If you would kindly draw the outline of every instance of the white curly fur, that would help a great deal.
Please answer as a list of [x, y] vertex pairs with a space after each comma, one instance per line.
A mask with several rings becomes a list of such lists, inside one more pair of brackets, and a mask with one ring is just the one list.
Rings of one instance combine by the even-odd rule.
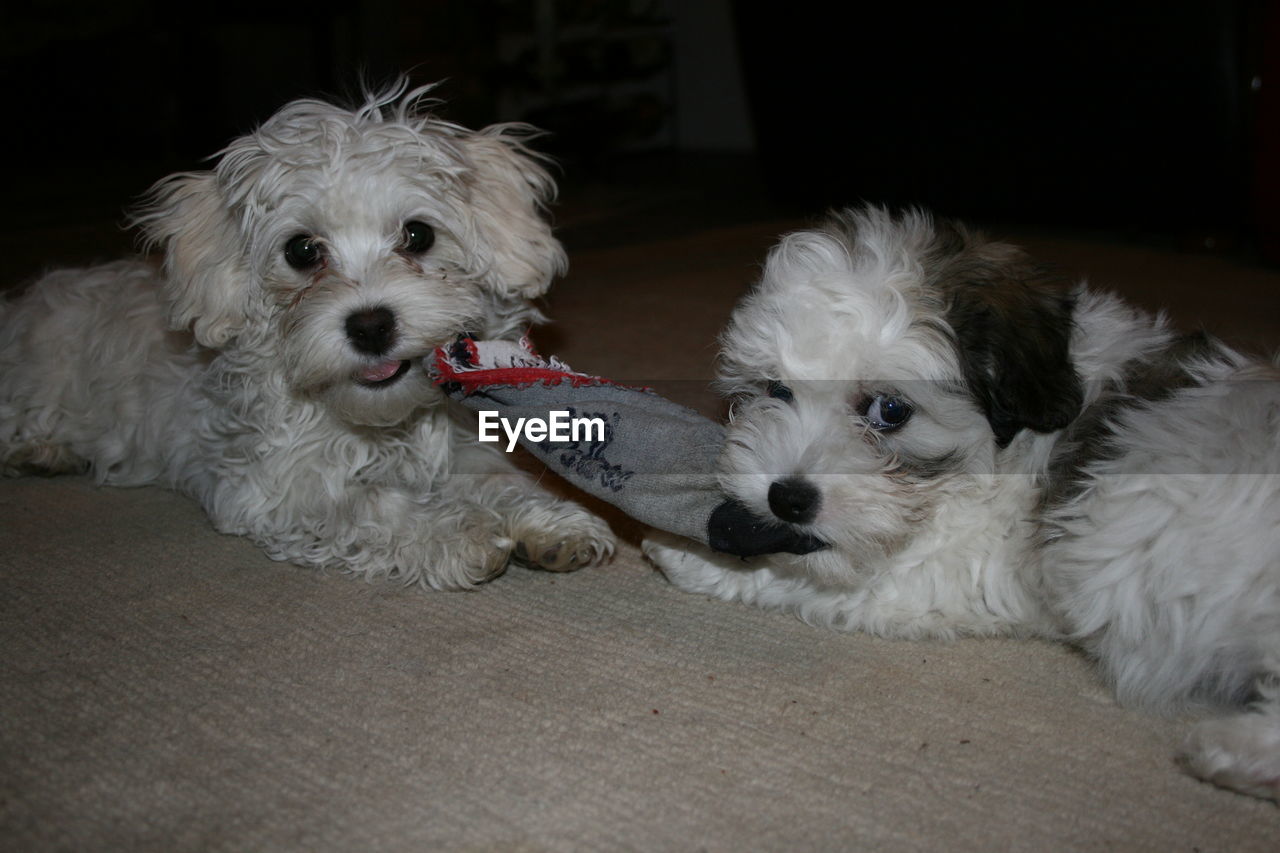
[[[829, 545], [812, 553], [740, 560], [665, 535], [646, 542], [646, 552], [675, 584], [691, 591], [787, 610], [814, 624], [909, 638], [1004, 634], [1049, 636], [1074, 641], [1095, 657], [1121, 702], [1168, 713], [1214, 706], [1237, 710], [1199, 724], [1180, 758], [1194, 774], [1242, 792], [1280, 798], [1280, 368], [1251, 360], [1210, 339], [1183, 341], [1164, 322], [1081, 285], [1054, 282], [1016, 250], [913, 211], [897, 217], [875, 208], [837, 214], [821, 228], [786, 236], [771, 253], [758, 286], [738, 307], [723, 338], [720, 384], [735, 401], [720, 473], [723, 488], [762, 518], [789, 524]], [[909, 418], [895, 426], [881, 416], [892, 398], [911, 406]]]
[[[99, 482], [117, 485], [161, 484], [199, 499], [219, 531], [250, 537], [276, 559], [447, 588], [469, 587], [500, 572], [513, 554], [551, 569], [569, 569], [609, 555], [614, 541], [606, 525], [577, 506], [550, 497], [451, 417], [423, 370], [408, 368], [463, 330], [489, 337], [514, 337], [541, 316], [531, 303], [566, 266], [565, 255], [540, 213], [555, 185], [521, 141], [527, 128], [504, 124], [473, 132], [430, 115], [426, 88], [407, 92], [403, 80], [350, 111], [315, 99], [290, 102], [254, 132], [232, 141], [212, 170], [174, 175], [156, 184], [135, 218], [150, 243], [163, 249], [163, 270], [142, 259], [50, 273], [0, 310], [0, 467], [8, 475], [89, 470]], [[360, 344], [347, 319], [387, 311], [375, 344]], [[285, 246], [300, 235], [311, 239], [315, 263], [301, 266], [287, 262]], [[422, 223], [435, 235], [428, 249], [407, 241], [406, 223]]]

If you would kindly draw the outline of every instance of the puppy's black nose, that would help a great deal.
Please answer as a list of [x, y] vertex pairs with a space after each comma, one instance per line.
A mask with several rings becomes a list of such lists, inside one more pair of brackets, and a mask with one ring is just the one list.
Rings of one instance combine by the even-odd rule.
[[383, 307], [376, 308], [355, 312], [348, 316], [345, 322], [345, 332], [352, 345], [360, 351], [374, 355], [380, 355], [386, 352], [394, 342], [396, 330], [396, 317], [390, 309]]
[[776, 517], [791, 523], [802, 524], [811, 522], [816, 516], [820, 503], [820, 493], [814, 485], [799, 477], [792, 477], [771, 483], [768, 493], [768, 505]]

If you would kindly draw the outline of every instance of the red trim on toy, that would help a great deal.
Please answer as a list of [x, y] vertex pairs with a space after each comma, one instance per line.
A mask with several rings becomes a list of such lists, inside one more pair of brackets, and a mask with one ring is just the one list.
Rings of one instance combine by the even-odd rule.
[[[480, 357], [478, 345], [475, 338], [469, 337], [463, 337], [460, 341], [466, 348], [469, 356], [469, 360], [473, 363], [478, 362]], [[528, 340], [525, 336], [521, 342], [523, 343]], [[529, 351], [533, 352], [531, 346]]]
[[[541, 384], [547, 387], [556, 387], [567, 380], [573, 388], [607, 385], [650, 393], [650, 388], [624, 385], [609, 379], [568, 371], [528, 366], [457, 370], [447, 354], [448, 347], [438, 347], [434, 353], [435, 373], [434, 382], [438, 385], [449, 383], [457, 384], [465, 394], [469, 396], [487, 387], [501, 386], [518, 388]], [[472, 338], [460, 341], [465, 345], [472, 360], [479, 360], [478, 349]]]

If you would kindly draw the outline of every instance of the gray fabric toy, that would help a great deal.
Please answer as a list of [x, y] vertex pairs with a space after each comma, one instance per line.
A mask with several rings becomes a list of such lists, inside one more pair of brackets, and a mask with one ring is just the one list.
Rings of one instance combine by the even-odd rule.
[[555, 358], [543, 359], [527, 341], [479, 341], [464, 335], [451, 346], [438, 349], [430, 369], [434, 380], [451, 398], [478, 413], [481, 438], [500, 441], [507, 450], [517, 442], [574, 486], [615, 506], [640, 522], [708, 544], [712, 549], [744, 556], [778, 552], [807, 553], [824, 546], [820, 541], [786, 526], [755, 517], [744, 505], [725, 496], [715, 477], [715, 464], [724, 440], [724, 427], [649, 390], [629, 387], [574, 371]]

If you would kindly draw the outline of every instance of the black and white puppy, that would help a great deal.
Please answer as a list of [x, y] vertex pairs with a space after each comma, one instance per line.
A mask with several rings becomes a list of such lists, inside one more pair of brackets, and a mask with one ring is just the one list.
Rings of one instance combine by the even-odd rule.
[[1184, 765], [1201, 778], [1257, 796], [1280, 797], [1280, 367], [1244, 356], [1205, 336], [1182, 338], [1164, 322], [1105, 294], [1050, 276], [1018, 250], [916, 211], [897, 216], [874, 208], [841, 212], [815, 230], [790, 234], [772, 251], [758, 287], [737, 308], [723, 338], [720, 385], [736, 401], [720, 466], [721, 486], [751, 512], [812, 537], [813, 551], [744, 561], [673, 539], [650, 540], [645, 550], [675, 584], [687, 590], [789, 610], [811, 623], [896, 637], [1033, 634], [1069, 639], [1095, 656], [1121, 702], [1167, 712], [1212, 705], [1229, 710], [1196, 726], [1184, 748]]

